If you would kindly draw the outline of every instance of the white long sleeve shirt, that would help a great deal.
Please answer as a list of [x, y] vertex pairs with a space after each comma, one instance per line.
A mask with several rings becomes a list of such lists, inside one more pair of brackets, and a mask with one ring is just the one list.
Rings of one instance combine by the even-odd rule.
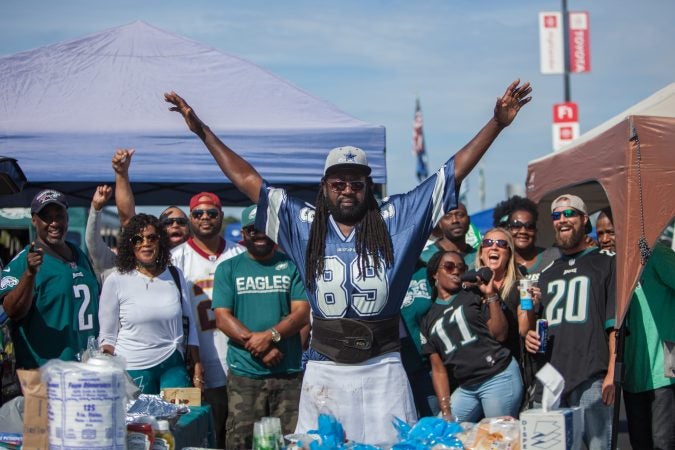
[[182, 272], [178, 269], [182, 293], [182, 301], [169, 269], [156, 277], [149, 277], [135, 270], [126, 274], [121, 274], [116, 270], [106, 277], [101, 293], [99, 311], [100, 332], [99, 343], [115, 346], [115, 354], [123, 356], [127, 362], [127, 369], [134, 370], [146, 369], [157, 365], [169, 358], [177, 349], [182, 350], [183, 333], [182, 316], [187, 316], [189, 320], [188, 344], [198, 346], [199, 342], [186, 290], [186, 285]]

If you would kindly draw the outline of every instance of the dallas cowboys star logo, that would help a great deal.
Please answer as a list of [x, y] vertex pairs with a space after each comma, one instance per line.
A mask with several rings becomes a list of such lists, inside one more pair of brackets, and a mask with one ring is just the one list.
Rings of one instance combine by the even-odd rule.
[[350, 150], [344, 155], [346, 163], [347, 162], [355, 162], [355, 158], [358, 156], [350, 151], [352, 150]]

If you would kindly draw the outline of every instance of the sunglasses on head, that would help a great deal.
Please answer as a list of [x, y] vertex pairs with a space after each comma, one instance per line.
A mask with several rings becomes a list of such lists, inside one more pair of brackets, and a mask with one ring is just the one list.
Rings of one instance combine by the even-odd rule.
[[349, 186], [353, 192], [360, 192], [365, 188], [366, 184], [364, 181], [346, 181], [339, 180], [333, 181], [328, 182], [329, 187], [333, 192], [340, 193], [342, 192]]
[[204, 214], [207, 214], [208, 218], [213, 219], [217, 218], [219, 214], [218, 210], [214, 208], [206, 210], [200, 209], [195, 209], [190, 212], [192, 218], [197, 219], [201, 218]]
[[456, 269], [460, 272], [465, 272], [468, 268], [466, 264], [462, 263], [456, 263], [451, 261], [447, 261], [440, 265], [447, 273], [451, 273]]
[[551, 213], [552, 220], [556, 221], [560, 220], [561, 216], [565, 216], [563, 217], [568, 218], [575, 217], [580, 215], [582, 214], [578, 211], [574, 209], [565, 209], [567, 210], [560, 211], [556, 211]]
[[524, 227], [527, 230], [535, 230], [537, 225], [533, 222], [524, 222], [517, 220], [513, 220], [507, 224], [507, 228], [510, 229], [520, 229]]
[[506, 240], [502, 239], [483, 239], [481, 243], [482, 247], [487, 248], [491, 247], [495, 245], [499, 248], [503, 249], [507, 249], [508, 247], [508, 243]]
[[133, 246], [139, 246], [146, 242], [150, 244], [154, 244], [158, 242], [159, 240], [159, 236], [160, 235], [152, 233], [154, 234], [144, 235], [146, 236], [140, 235], [134, 235], [130, 240]]
[[182, 217], [177, 217], [173, 218], [165, 217], [167, 218], [162, 218], [160, 222], [160, 225], [164, 227], [168, 227], [175, 224], [181, 226], [186, 226], [188, 223], [187, 219]]

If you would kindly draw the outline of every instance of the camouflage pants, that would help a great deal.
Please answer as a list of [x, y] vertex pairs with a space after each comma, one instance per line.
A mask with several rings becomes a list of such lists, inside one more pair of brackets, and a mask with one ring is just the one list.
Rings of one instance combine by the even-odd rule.
[[252, 449], [252, 443], [253, 423], [267, 416], [277, 417], [281, 418], [282, 434], [294, 433], [297, 420], [301, 385], [301, 378], [300, 374], [277, 376], [261, 379], [242, 377], [229, 373], [228, 378], [228, 411], [226, 439], [228, 450], [243, 449]]

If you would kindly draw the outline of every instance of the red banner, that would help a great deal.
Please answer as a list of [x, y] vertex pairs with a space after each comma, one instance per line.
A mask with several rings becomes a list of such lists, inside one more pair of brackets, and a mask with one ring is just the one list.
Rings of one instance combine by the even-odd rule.
[[581, 73], [590, 72], [591, 68], [590, 53], [590, 25], [588, 12], [569, 12], [569, 51], [570, 73]]

